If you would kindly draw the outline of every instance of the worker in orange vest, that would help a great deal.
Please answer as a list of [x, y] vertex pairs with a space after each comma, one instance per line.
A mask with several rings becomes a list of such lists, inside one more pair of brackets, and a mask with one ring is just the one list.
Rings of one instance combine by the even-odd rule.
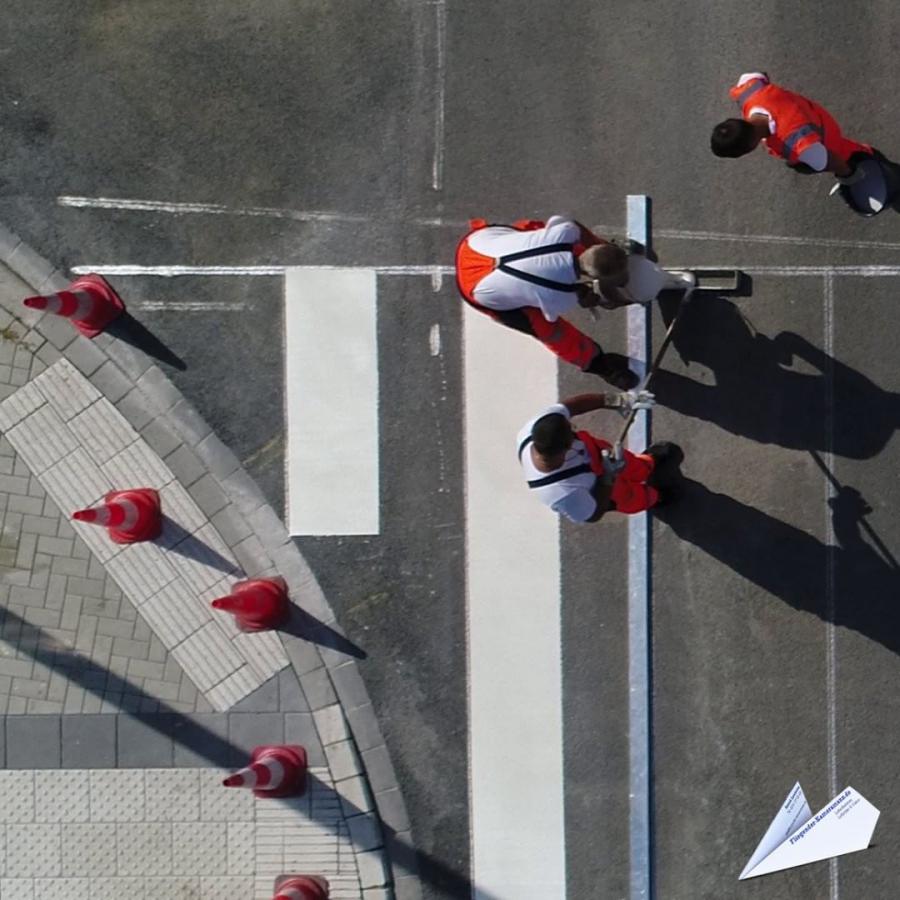
[[535, 337], [560, 358], [602, 378], [619, 389], [630, 389], [638, 383], [638, 376], [628, 368], [627, 356], [604, 352], [599, 344], [560, 316], [577, 305], [587, 308], [602, 306], [609, 308], [635, 302], [624, 289], [629, 277], [627, 253], [622, 247], [598, 237], [575, 221], [554, 215], [546, 222], [522, 220], [509, 225], [490, 225], [484, 220], [472, 220], [470, 232], [460, 241], [456, 256], [457, 286], [464, 300], [474, 308], [506, 326]]
[[528, 486], [542, 503], [574, 522], [596, 522], [610, 511], [633, 514], [671, 502], [678, 497], [674, 486], [663, 488], [657, 480], [657, 468], [664, 463], [680, 464], [683, 454], [677, 445], [665, 442], [655, 444], [638, 454], [622, 448], [620, 458], [610, 442], [572, 426], [571, 419], [599, 409], [616, 409], [626, 414], [633, 410], [653, 408], [655, 397], [647, 391], [628, 391], [620, 394], [583, 394], [563, 400], [545, 409], [522, 428], [517, 437], [518, 455]]
[[853, 183], [856, 164], [860, 159], [874, 155], [872, 147], [846, 137], [830, 113], [816, 102], [772, 83], [765, 72], [750, 72], [742, 75], [730, 91], [731, 97], [740, 105], [742, 118], [725, 119], [714, 128], [711, 139], [712, 152], [717, 156], [735, 158], [748, 154], [762, 141], [768, 153], [784, 160], [789, 167], [802, 174], [831, 171], [843, 184]]

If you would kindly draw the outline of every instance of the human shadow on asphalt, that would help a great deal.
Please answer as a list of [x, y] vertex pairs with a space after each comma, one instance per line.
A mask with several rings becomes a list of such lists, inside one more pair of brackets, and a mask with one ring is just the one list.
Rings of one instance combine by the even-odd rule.
[[286, 624], [277, 628], [280, 633], [285, 633], [358, 659], [367, 659], [366, 652], [335, 629], [329, 626], [295, 604], [292, 604], [290, 619]]
[[[803, 450], [828, 450], [846, 458], [867, 459], [879, 454], [900, 424], [900, 394], [884, 391], [862, 373], [833, 358], [795, 332], [781, 332], [773, 338], [756, 331], [737, 306], [719, 295], [698, 294], [691, 300], [675, 330], [669, 353], [677, 352], [686, 363], [695, 362], [712, 370], [714, 380], [708, 383], [661, 368], [651, 384], [658, 403], [684, 415], [708, 421], [732, 433], [762, 443]], [[834, 418], [834, 410], [852, 411], [853, 415]], [[664, 319], [671, 317], [671, 311], [661, 304]], [[831, 420], [834, 426], [830, 438], [827, 431]]]
[[[900, 654], [900, 565], [864, 518], [872, 510], [854, 487], [841, 486], [829, 501], [836, 546], [830, 546], [806, 532], [724, 494], [716, 493], [697, 481], [685, 478], [682, 483], [683, 492], [679, 504], [653, 511], [655, 517], [670, 527], [681, 540], [687, 541], [794, 608], [815, 614], [820, 618], [863, 635]], [[833, 619], [829, 615], [826, 584], [829, 571], [834, 573]]]
[[170, 349], [144, 325], [126, 311], [121, 314], [104, 329], [107, 333], [141, 350], [149, 356], [176, 369], [183, 371], [187, 369], [187, 364]]
[[[214, 766], [228, 768], [247, 765], [248, 751], [204, 724], [209, 717], [187, 715], [176, 710], [165, 702], [149, 695], [140, 687], [59, 642], [50, 632], [30, 623], [12, 611], [0, 606], [0, 626], [4, 640], [16, 646], [17, 650], [53, 671], [61, 671], [68, 680], [101, 699], [120, 698], [120, 711], [138, 720], [148, 728], [169, 738]], [[388, 822], [382, 821], [382, 836], [394, 868], [409, 875], [415, 875], [448, 897], [467, 898], [473, 895], [473, 887], [466, 873], [461, 873], [447, 863], [413, 847], [407, 826], [396, 830]], [[352, 830], [346, 837], [362, 851], [378, 847], [371, 842], [371, 836], [364, 829], [355, 835]], [[337, 795], [331, 786], [308, 773], [308, 790]], [[367, 812], [340, 795], [340, 803], [346, 819]], [[125, 697], [134, 702], [134, 708], [153, 709], [157, 712], [132, 712]], [[485, 900], [500, 900], [494, 895], [479, 889], [477, 895]], [[0, 729], [4, 721], [0, 715]]]

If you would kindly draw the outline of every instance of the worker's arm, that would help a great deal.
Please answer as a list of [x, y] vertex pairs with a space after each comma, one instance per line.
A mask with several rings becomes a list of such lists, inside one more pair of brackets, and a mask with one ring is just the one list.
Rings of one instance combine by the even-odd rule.
[[651, 409], [655, 404], [655, 397], [651, 392], [644, 390], [631, 390], [622, 392], [610, 393], [594, 393], [577, 395], [560, 401], [572, 417], [601, 409], [616, 409], [626, 414], [633, 409]]
[[576, 395], [559, 402], [566, 407], [572, 417], [601, 409], [617, 408], [618, 404], [618, 394], [594, 393]]

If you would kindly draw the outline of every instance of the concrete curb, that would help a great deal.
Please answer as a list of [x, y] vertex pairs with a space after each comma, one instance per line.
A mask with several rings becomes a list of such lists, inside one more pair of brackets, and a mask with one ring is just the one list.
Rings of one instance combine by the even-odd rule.
[[[239, 461], [159, 367], [144, 352], [104, 333], [89, 341], [64, 320], [23, 306], [8, 311], [39, 337], [36, 355], [48, 366], [65, 356], [104, 394], [159, 455], [214, 524], [249, 577], [279, 574], [287, 580], [293, 601], [334, 631], [343, 633], [315, 577], [277, 515]], [[413, 847], [406, 805], [372, 705], [355, 661], [338, 652], [287, 634], [279, 635], [307, 698], [333, 778], [357, 813], [348, 819], [366, 899], [379, 900], [393, 896], [398, 900], [418, 900], [423, 894], [418, 874], [398, 867], [389, 849], [396, 843], [405, 860], [414, 856], [402, 849]], [[0, 223], [0, 261], [40, 295], [66, 289], [70, 279]], [[371, 817], [373, 806], [380, 822]]]

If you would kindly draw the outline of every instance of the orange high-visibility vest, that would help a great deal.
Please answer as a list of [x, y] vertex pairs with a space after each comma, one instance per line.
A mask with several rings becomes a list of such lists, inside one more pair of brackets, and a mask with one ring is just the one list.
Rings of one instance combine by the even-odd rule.
[[730, 95], [740, 105], [743, 119], [749, 120], [751, 110], [755, 107], [764, 108], [775, 122], [776, 131], [765, 139], [766, 149], [771, 155], [782, 158], [792, 167], [797, 165], [799, 155], [815, 143], [823, 143], [830, 154], [846, 163], [853, 154], [860, 152], [871, 155], [872, 147], [845, 137], [837, 123], [826, 109], [814, 101], [776, 85], [763, 78], [754, 78], [730, 88]]

